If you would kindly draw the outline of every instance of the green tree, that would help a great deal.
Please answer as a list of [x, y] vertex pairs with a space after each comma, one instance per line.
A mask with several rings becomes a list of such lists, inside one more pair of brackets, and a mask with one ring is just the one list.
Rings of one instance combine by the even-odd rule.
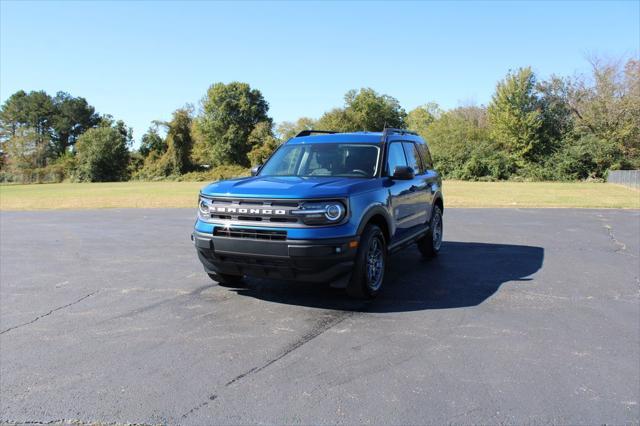
[[335, 108], [323, 114], [316, 124], [316, 130], [322, 130], [344, 132], [362, 130], [362, 128], [358, 128], [355, 124], [351, 122], [344, 108]]
[[540, 136], [545, 141], [544, 148], [541, 153], [546, 156], [551, 154], [560, 147], [562, 139], [573, 131], [574, 125], [574, 118], [569, 104], [568, 91], [568, 80], [553, 75], [549, 80], [537, 83], [536, 87], [536, 91], [538, 95], [538, 102], [541, 113], [542, 122]]
[[114, 122], [111, 118], [107, 116], [99, 127], [88, 130], [79, 137], [76, 144], [78, 175], [79, 180], [96, 182], [105, 181], [120, 181], [128, 179], [129, 149], [132, 139], [132, 131], [121, 121]]
[[[475, 179], [486, 176], [487, 170], [502, 170], [502, 166], [496, 167], [484, 164], [480, 164], [478, 160], [483, 153], [498, 151], [494, 144], [490, 141], [486, 109], [482, 107], [470, 106], [458, 108], [444, 112], [428, 126], [422, 135], [428, 143], [431, 149], [435, 166], [446, 178]], [[472, 160], [474, 164], [467, 164]], [[497, 174], [505, 174], [501, 171]]]
[[163, 154], [167, 149], [167, 143], [165, 139], [159, 134], [158, 130], [158, 126], [159, 125], [155, 124], [149, 128], [146, 133], [142, 136], [140, 146], [138, 151], [142, 156], [146, 158], [153, 151], [157, 153]]
[[635, 165], [640, 167], [640, 61], [630, 59], [623, 67], [620, 62], [607, 62], [597, 59], [592, 59], [592, 79], [581, 77], [573, 79], [569, 84], [568, 102], [574, 115], [577, 136], [592, 135], [597, 139], [611, 142], [617, 146], [620, 153], [626, 158], [627, 166]]
[[263, 164], [270, 157], [273, 152], [280, 144], [277, 138], [273, 134], [271, 122], [259, 122], [249, 136], [249, 142], [253, 148], [248, 154], [248, 157], [252, 166]]
[[295, 122], [285, 121], [281, 123], [277, 126], [276, 133], [281, 141], [286, 141], [291, 138], [296, 136], [300, 131], [305, 130], [315, 129], [317, 126], [317, 121], [311, 118], [307, 117], [301, 117]]
[[517, 164], [522, 166], [527, 162], [534, 159], [540, 151], [541, 140], [540, 133], [543, 122], [543, 118], [535, 91], [535, 76], [530, 67], [519, 69], [515, 72], [510, 72], [505, 79], [499, 82], [488, 109], [488, 115], [491, 131], [491, 136], [500, 148], [513, 157]]
[[406, 125], [408, 129], [418, 132], [422, 137], [426, 137], [427, 130], [428, 126], [436, 120], [442, 115], [442, 111], [436, 102], [431, 102], [429, 103], [418, 107], [408, 113], [406, 119]]
[[42, 135], [38, 135], [34, 129], [30, 127], [24, 127], [16, 131], [14, 135], [3, 142], [3, 152], [7, 157], [7, 168], [14, 177], [14, 180], [27, 183], [40, 180], [33, 176], [36, 169], [42, 167], [41, 159], [47, 157], [48, 145], [48, 140], [43, 144]]
[[182, 174], [191, 170], [193, 166], [190, 159], [193, 145], [191, 133], [192, 119], [192, 110], [189, 106], [174, 111], [171, 122], [165, 123], [167, 130], [167, 139], [166, 137], [167, 150], [165, 154], [170, 171], [170, 174]]
[[58, 92], [53, 100], [54, 108], [51, 119], [51, 124], [53, 132], [53, 148], [56, 155], [62, 155], [69, 147], [74, 145], [78, 137], [87, 130], [99, 124], [100, 118], [93, 107], [82, 97], [74, 97], [67, 93], [63, 92]]
[[[36, 151], [39, 155], [35, 160], [37, 167], [43, 167], [48, 161], [65, 153], [68, 147], [74, 144], [78, 136], [88, 129], [97, 125], [100, 119], [94, 108], [88, 104], [84, 98], [74, 97], [64, 92], [58, 92], [54, 98], [42, 91], [33, 91], [29, 93], [18, 91], [8, 98], [0, 111], [0, 139], [5, 141], [16, 136], [26, 137], [38, 145]], [[22, 145], [18, 142], [14, 147]]]
[[200, 164], [208, 164], [215, 167], [224, 164], [235, 164], [246, 166], [250, 163], [247, 156], [252, 147], [248, 139], [251, 133], [259, 122], [273, 122], [267, 115], [269, 106], [259, 90], [253, 89], [246, 83], [234, 82], [228, 84], [218, 83], [211, 86], [203, 100], [200, 114], [194, 119], [194, 133], [195, 141], [193, 151], [193, 159]]
[[51, 130], [52, 118], [55, 112], [55, 107], [52, 98], [45, 91], [31, 91], [26, 99], [26, 112], [27, 126], [35, 130], [39, 144], [45, 144], [50, 140], [52, 131]]
[[405, 111], [400, 105], [398, 100], [388, 95], [381, 95], [369, 88], [364, 88], [359, 91], [351, 90], [345, 95], [346, 111], [350, 121], [360, 130], [380, 131], [385, 127], [392, 127], [399, 128], [404, 127], [404, 122], [406, 115]]
[[27, 110], [28, 95], [25, 91], [20, 90], [9, 97], [2, 106], [0, 110], [0, 136], [4, 141], [16, 135], [21, 127], [28, 127]]
[[30, 147], [34, 144], [33, 149], [28, 148], [27, 155], [35, 154], [34, 161], [36, 167], [43, 167], [52, 153], [51, 144], [53, 134], [51, 126], [55, 110], [53, 99], [43, 91], [33, 91], [28, 94], [23, 91], [18, 91], [8, 98], [0, 110], [0, 118], [2, 141], [18, 136], [30, 143], [16, 143], [13, 147], [20, 146]]
[[334, 109], [324, 114], [318, 121], [318, 128], [327, 130], [344, 131], [381, 131], [385, 127], [394, 127], [399, 128], [404, 127], [406, 115], [398, 100], [388, 95], [381, 95], [370, 88], [363, 88], [358, 91], [350, 90], [345, 95], [345, 107]]
[[[143, 157], [141, 167], [134, 167], [135, 171], [132, 175], [134, 178], [147, 179], [162, 178], [170, 176], [178, 176], [189, 172], [194, 169], [191, 159], [193, 145], [192, 130], [192, 106], [188, 106], [175, 110], [170, 121], [154, 121], [154, 124], [143, 137], [139, 151]], [[164, 139], [158, 134], [157, 126], [165, 127], [167, 133]]]

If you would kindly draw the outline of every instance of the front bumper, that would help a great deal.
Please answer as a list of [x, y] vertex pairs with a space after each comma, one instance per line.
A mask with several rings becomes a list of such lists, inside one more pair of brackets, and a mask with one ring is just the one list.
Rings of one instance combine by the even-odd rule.
[[215, 273], [252, 276], [313, 282], [331, 282], [348, 276], [353, 268], [357, 247], [350, 247], [351, 242], [358, 241], [358, 237], [314, 240], [287, 240], [277, 241], [239, 238], [221, 237], [196, 231], [191, 235], [200, 260], [208, 273]]

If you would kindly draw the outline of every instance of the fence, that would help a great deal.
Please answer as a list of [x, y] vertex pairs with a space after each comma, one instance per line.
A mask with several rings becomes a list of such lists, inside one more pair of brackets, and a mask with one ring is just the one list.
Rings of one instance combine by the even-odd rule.
[[631, 187], [631, 188], [640, 189], [640, 170], [617, 170], [615, 171], [609, 171], [607, 181], [609, 183], [619, 184]]

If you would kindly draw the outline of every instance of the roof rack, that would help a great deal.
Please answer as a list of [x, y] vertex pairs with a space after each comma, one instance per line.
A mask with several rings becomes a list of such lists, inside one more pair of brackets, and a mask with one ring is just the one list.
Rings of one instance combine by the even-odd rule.
[[417, 132], [404, 129], [390, 128], [384, 128], [382, 136], [382, 142], [386, 142], [389, 135], [392, 134], [408, 134], [416, 136], [418, 136]]
[[307, 129], [299, 132], [296, 136], [297, 137], [310, 136], [308, 135], [315, 134], [332, 134], [339, 133], [335, 131], [315, 130], [311, 129]]

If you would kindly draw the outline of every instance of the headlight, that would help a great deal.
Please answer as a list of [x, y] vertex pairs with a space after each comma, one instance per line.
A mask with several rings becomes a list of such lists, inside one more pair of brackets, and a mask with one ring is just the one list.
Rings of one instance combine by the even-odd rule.
[[304, 203], [299, 210], [295, 210], [290, 213], [302, 216], [303, 222], [309, 225], [319, 225], [337, 223], [344, 219], [346, 213], [346, 209], [343, 203], [336, 201], [329, 201], [325, 202], [308, 202]]
[[205, 219], [209, 219], [211, 218], [210, 213], [210, 209], [211, 201], [208, 199], [201, 197], [199, 199], [199, 203], [198, 208], [199, 216]]
[[345, 209], [341, 203], [332, 203], [334, 204], [329, 204], [325, 206], [325, 216], [330, 222], [335, 222], [341, 219], [344, 215]]

